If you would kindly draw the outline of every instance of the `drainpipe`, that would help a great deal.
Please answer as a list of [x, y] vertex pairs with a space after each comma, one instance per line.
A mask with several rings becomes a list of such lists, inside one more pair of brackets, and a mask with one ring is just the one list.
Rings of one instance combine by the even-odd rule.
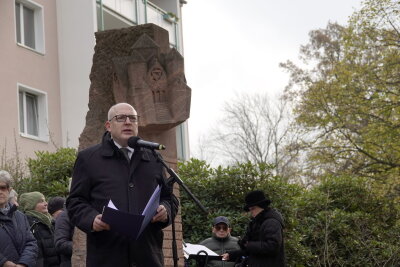
[[135, 19], [136, 21], [135, 22], [137, 26], [139, 24], [139, 20], [138, 5], [138, 0], [135, 0]]
[[174, 38], [175, 38], [176, 49], [179, 53], [179, 47], [178, 32], [178, 24], [175, 20], [174, 25], [174, 36], [175, 34]]
[[102, 0], [97, 0], [97, 2], [100, 6], [100, 29], [98, 30], [103, 31], [104, 29], [104, 19], [103, 8], [103, 4]]
[[145, 22], [143, 23], [147, 24], [148, 23], [147, 18], [147, 0], [142, 0], [144, 4], [144, 9], [145, 7], [144, 11], [145, 17]]

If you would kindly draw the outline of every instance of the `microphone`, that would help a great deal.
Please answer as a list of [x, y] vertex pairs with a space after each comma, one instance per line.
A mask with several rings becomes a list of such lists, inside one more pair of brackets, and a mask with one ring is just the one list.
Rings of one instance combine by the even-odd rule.
[[128, 146], [134, 148], [141, 147], [158, 150], [164, 150], [165, 148], [165, 146], [161, 144], [143, 140], [139, 137], [137, 136], [133, 136], [128, 139]]

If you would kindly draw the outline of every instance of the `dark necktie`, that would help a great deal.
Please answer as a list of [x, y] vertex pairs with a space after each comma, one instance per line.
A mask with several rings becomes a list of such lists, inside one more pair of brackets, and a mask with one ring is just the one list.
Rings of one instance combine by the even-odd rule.
[[130, 160], [128, 152], [129, 152], [128, 148], [124, 147], [123, 147], [121, 148], [120, 149], [122, 153], [123, 153], [125, 157], [128, 161], [129, 163], [130, 161]]

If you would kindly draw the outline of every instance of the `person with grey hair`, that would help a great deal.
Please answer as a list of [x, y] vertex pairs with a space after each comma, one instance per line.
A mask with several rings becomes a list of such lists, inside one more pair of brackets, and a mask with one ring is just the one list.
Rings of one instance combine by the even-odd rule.
[[8, 202], [11, 189], [11, 175], [6, 171], [0, 169], [0, 266], [5, 267], [34, 267], [36, 264], [36, 260], [38, 252], [38, 248], [36, 240], [30, 231], [30, 227], [26, 217], [24, 214], [17, 210], [17, 206]]
[[13, 189], [10, 190], [9, 199], [9, 203], [10, 203], [18, 207], [19, 206], [18, 201], [18, 193]]

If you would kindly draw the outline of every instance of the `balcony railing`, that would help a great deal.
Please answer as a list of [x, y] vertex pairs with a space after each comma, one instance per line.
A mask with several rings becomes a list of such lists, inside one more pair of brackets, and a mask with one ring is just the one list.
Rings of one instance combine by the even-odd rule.
[[103, 5], [104, 5], [109, 8], [125, 17], [134, 22], [137, 22], [137, 4], [135, 0], [102, 0]]
[[147, 9], [146, 8], [147, 14], [147, 23], [152, 23], [157, 25], [165, 29], [169, 32], [169, 39], [171, 46], [175, 47], [178, 51], [177, 42], [178, 39], [177, 30], [178, 29], [177, 24], [178, 22], [175, 17], [171, 17], [168, 13], [150, 2], [148, 2]]
[[[153, 23], [165, 29], [169, 32], [169, 37], [170, 45], [178, 50], [179, 50], [178, 43], [178, 19], [170, 13], [169, 13], [150, 2], [144, 1], [144, 5], [141, 1], [135, 0], [96, 0], [98, 7], [98, 20], [99, 30], [104, 30], [107, 25], [104, 25], [104, 10], [108, 10], [113, 16], [118, 17], [122, 20], [126, 21], [127, 20], [134, 24]], [[140, 10], [145, 10], [141, 18]], [[139, 4], [143, 5], [143, 9], [139, 7]]]

